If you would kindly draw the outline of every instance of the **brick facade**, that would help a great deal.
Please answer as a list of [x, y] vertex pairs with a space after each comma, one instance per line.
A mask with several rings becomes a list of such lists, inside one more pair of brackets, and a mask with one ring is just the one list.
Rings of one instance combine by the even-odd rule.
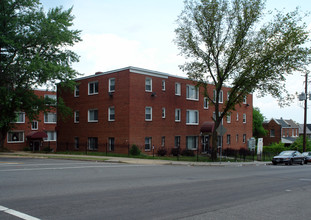
[[[74, 93], [58, 90], [58, 96], [62, 97], [67, 105], [79, 116], [79, 122], [74, 122], [74, 114], [65, 121], [58, 119], [58, 150], [86, 150], [93, 138], [97, 138], [97, 151], [110, 150], [112, 144], [112, 150], [118, 153], [127, 151], [127, 147], [136, 144], [143, 152], [151, 153], [153, 145], [156, 149], [164, 147], [169, 151], [176, 146], [176, 137], [180, 137], [180, 149], [201, 147], [201, 141], [200, 130], [203, 123], [207, 121], [212, 121], [214, 107], [210, 105], [204, 109], [203, 88], [199, 88], [198, 93], [190, 93], [195, 83], [187, 79], [158, 72], [132, 67], [102, 73], [97, 74], [75, 80], [79, 86], [79, 94], [76, 98]], [[223, 124], [227, 131], [223, 138], [223, 149], [230, 148], [238, 149], [247, 147], [247, 141], [252, 135], [252, 95], [247, 95], [246, 103], [236, 106], [236, 111], [231, 113], [231, 121], [227, 122], [225, 117]], [[89, 110], [97, 110], [98, 118], [95, 122], [88, 122]], [[98, 94], [89, 94], [90, 86], [93, 90], [93, 82], [98, 82]], [[109, 79], [113, 79], [115, 83], [115, 88], [114, 92], [109, 92]], [[223, 102], [227, 101], [227, 93], [230, 88], [223, 88]], [[114, 111], [114, 120], [108, 120], [110, 106]], [[179, 96], [175, 94], [176, 83], [180, 84], [181, 92]], [[176, 109], [180, 109], [180, 121], [175, 119]], [[208, 86], [208, 93], [213, 94], [213, 86]], [[193, 98], [187, 98], [187, 86], [189, 92], [188, 96]], [[243, 113], [246, 117], [243, 123]], [[113, 144], [109, 143], [113, 140]]]
[[[27, 148], [35, 150], [42, 150], [46, 147], [50, 147], [51, 149], [56, 150], [56, 132], [55, 130], [56, 126], [56, 122], [51, 123], [45, 120], [44, 114], [42, 111], [37, 118], [35, 127], [33, 127], [31, 122], [23, 112], [22, 114], [24, 119], [17, 123], [14, 123], [14, 127], [7, 135], [4, 143], [4, 147], [10, 150], [18, 151], [19, 150], [23, 150]], [[37, 132], [42, 132], [49, 133], [47, 139], [38, 138], [32, 139], [28, 137], [30, 134], [34, 134]], [[56, 92], [41, 90], [35, 90], [34, 92], [37, 96], [42, 97], [46, 95], [55, 95], [56, 99]], [[52, 141], [48, 139], [52, 137]]]
[[263, 142], [264, 146], [268, 146], [272, 144], [273, 143], [284, 143], [285, 145], [289, 145], [295, 141], [295, 140], [299, 135], [299, 127], [296, 123], [291, 120], [285, 120], [281, 118], [282, 119], [272, 119], [268, 122], [263, 123], [263, 128], [267, 131], [267, 135], [263, 138]]

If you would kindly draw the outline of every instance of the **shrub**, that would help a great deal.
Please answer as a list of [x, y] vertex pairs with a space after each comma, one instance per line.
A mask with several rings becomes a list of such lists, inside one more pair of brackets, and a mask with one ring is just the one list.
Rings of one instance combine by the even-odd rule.
[[[297, 150], [301, 152], [303, 152], [303, 136], [299, 136], [301, 137], [298, 137], [295, 141], [289, 148], [292, 150]], [[306, 141], [306, 151], [311, 151], [311, 142], [309, 138], [307, 138]]]
[[173, 156], [178, 156], [179, 154], [179, 148], [172, 148], [171, 153]]
[[133, 144], [130, 150], [130, 154], [134, 156], [139, 156], [141, 152], [138, 147], [138, 146], [134, 144], [134, 146]]
[[159, 150], [158, 148], [157, 155], [160, 156], [165, 156], [167, 154], [167, 150], [164, 148], [160, 148]]
[[31, 150], [30, 147], [25, 147], [24, 146], [23, 151], [30, 151]]
[[271, 153], [276, 155], [283, 151], [288, 150], [284, 145], [283, 143], [274, 143], [269, 146], [264, 146], [263, 148], [263, 152], [266, 153]]
[[181, 152], [182, 157], [183, 156], [195, 156], [194, 153], [194, 151], [193, 150], [185, 149]]
[[52, 152], [53, 148], [52, 150], [50, 147], [45, 147], [44, 149], [43, 147], [43, 152], [47, 153]]

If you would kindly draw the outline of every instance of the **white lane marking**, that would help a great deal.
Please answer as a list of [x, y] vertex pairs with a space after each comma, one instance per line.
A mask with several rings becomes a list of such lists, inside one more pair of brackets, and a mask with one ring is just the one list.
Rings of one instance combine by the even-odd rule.
[[[89, 163], [85, 162], [77, 163], [62, 163], [46, 164], [24, 164], [26, 163], [13, 164], [3, 163], [3, 166], [0, 162], [0, 167], [9, 167], [20, 166], [22, 165], [23, 167], [30, 166], [49, 166], [53, 165], [53, 166], [57, 165], [55, 166], [71, 165], [90, 164], [99, 163], [94, 161], [95, 162]], [[105, 164], [116, 164], [114, 163], [106, 163], [105, 161]], [[100, 163], [102, 163], [101, 161]]]
[[311, 179], [298, 179], [301, 181], [311, 181]]
[[26, 213], [22, 213], [18, 211], [11, 209], [8, 208], [3, 206], [0, 206], [0, 211], [4, 212], [8, 214], [12, 215], [25, 220], [39, 220], [41, 219], [25, 214]]
[[21, 171], [30, 171], [47, 170], [59, 170], [72, 169], [76, 169], [93, 168], [114, 168], [131, 167], [138, 167], [155, 166], [153, 165], [126, 165], [108, 166], [102, 165], [100, 166], [86, 166], [68, 167], [54, 167], [48, 168], [28, 168], [24, 169], [22, 168], [18, 169], [14, 169], [0, 170], [0, 172], [4, 172]]

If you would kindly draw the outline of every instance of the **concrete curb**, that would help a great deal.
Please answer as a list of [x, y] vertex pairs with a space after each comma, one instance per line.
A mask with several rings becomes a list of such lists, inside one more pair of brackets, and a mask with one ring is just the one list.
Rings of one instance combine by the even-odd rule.
[[233, 167], [252, 166], [261, 166], [270, 165], [272, 162], [263, 162], [259, 161], [249, 162], [195, 162], [179, 161], [175, 161], [152, 159], [129, 158], [125, 157], [111, 157], [103, 156], [81, 155], [55, 154], [47, 154], [27, 152], [0, 152], [0, 157], [14, 157], [47, 158], [63, 159], [82, 160], [91, 160], [93, 161], [97, 159], [100, 160], [105, 160], [101, 162], [114, 163], [139, 164], [144, 165], [142, 164], [149, 165], [173, 165], [178, 166], [176, 165], [189, 166], [222, 166], [224, 167], [229, 166]]

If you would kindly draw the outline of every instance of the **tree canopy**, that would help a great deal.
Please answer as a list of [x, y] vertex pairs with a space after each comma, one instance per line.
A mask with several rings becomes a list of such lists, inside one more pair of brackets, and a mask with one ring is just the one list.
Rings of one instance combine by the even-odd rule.
[[35, 118], [39, 111], [45, 111], [52, 107], [45, 103], [52, 101], [35, 96], [33, 90], [34, 89], [55, 84], [56, 82], [63, 83], [68, 83], [72, 79], [76, 77], [78, 73], [71, 67], [72, 63], [78, 62], [79, 56], [69, 49], [71, 46], [80, 41], [80, 31], [72, 29], [73, 21], [72, 8], [65, 10], [61, 7], [52, 8], [46, 14], [38, 0], [1, 0], [0, 5], [0, 101], [0, 148], [3, 147], [3, 143], [7, 131], [15, 124], [10, 123], [15, 121], [16, 113], [20, 111], [25, 112], [29, 118]]
[[253, 109], [253, 136], [257, 139], [266, 135], [267, 131], [263, 128], [263, 123], [265, 119], [265, 118], [260, 111], [260, 109], [256, 107], [254, 108]]
[[[286, 76], [298, 72], [306, 71], [306, 67], [310, 62], [311, 50], [305, 45], [309, 41], [307, 28], [298, 9], [289, 13], [275, 11], [271, 20], [266, 21], [265, 0], [186, 0], [184, 8], [177, 20], [176, 37], [175, 42], [180, 50], [180, 54], [186, 57], [186, 62], [179, 67], [192, 79], [205, 87], [211, 84], [215, 86], [216, 96], [214, 100], [212, 94], [204, 93], [215, 108], [216, 118], [214, 119], [216, 129], [220, 124], [222, 118], [235, 109], [236, 105], [242, 102], [245, 95], [256, 91], [263, 96], [269, 94], [280, 100], [288, 96], [285, 84]], [[230, 95], [226, 103], [220, 105], [218, 97], [222, 88], [225, 84], [230, 86]], [[213, 147], [216, 148], [217, 135], [215, 130], [213, 134]]]

